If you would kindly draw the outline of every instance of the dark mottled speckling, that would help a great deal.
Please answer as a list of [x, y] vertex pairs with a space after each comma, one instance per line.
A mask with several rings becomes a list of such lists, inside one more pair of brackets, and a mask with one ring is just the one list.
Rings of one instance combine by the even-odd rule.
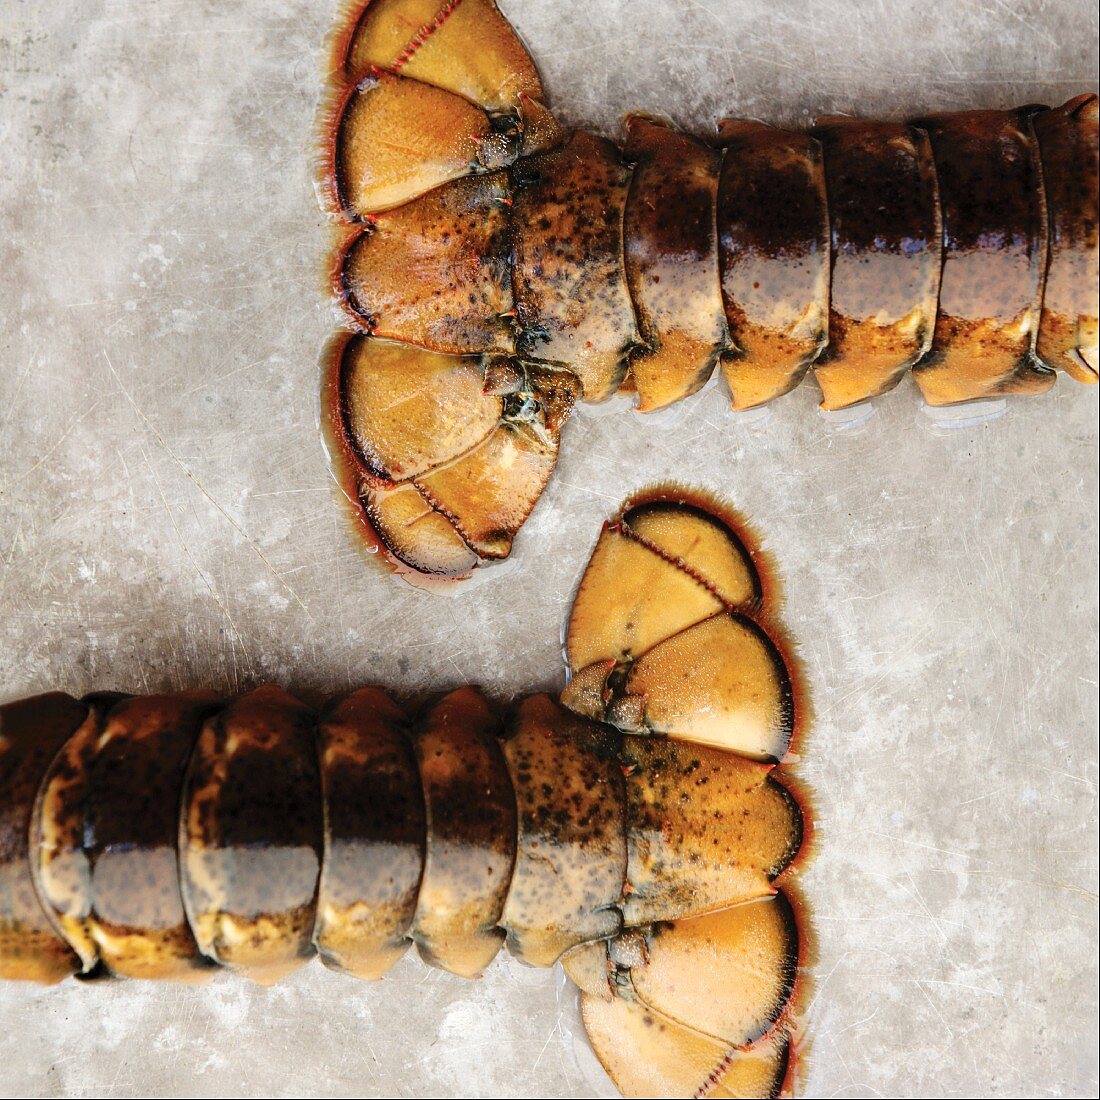
[[601, 400], [613, 394], [624, 378], [628, 352], [639, 338], [623, 261], [623, 221], [631, 174], [612, 142], [578, 131], [562, 149], [525, 160], [517, 173], [512, 220], [515, 246], [514, 293], [522, 335], [517, 351], [528, 359], [565, 365], [580, 378], [586, 400]]
[[510, 951], [534, 966], [550, 966], [568, 948], [617, 933], [622, 923], [618, 910], [626, 869], [624, 782], [618, 754], [619, 736], [608, 727], [576, 717], [547, 695], [535, 695], [521, 701], [504, 747], [518, 806], [519, 840], [516, 868], [503, 917]]
[[512, 309], [510, 250], [505, 203], [509, 195], [508, 176], [500, 172], [450, 182], [393, 211], [378, 215], [345, 253], [340, 283], [350, 309], [368, 332], [443, 352], [510, 353], [514, 346], [514, 333], [507, 315]]
[[770, 894], [770, 883], [795, 856], [802, 840], [801, 811], [790, 793], [770, 777], [774, 767], [718, 750], [657, 737], [624, 737], [624, 757], [630, 766], [626, 789], [629, 888], [622, 907], [627, 925], [682, 918]]

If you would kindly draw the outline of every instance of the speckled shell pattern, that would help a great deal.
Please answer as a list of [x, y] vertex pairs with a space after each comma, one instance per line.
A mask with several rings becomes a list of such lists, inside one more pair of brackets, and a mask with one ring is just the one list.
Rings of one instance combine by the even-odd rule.
[[[394, 213], [369, 216], [366, 236], [349, 249], [342, 284], [345, 306], [363, 332], [456, 354], [496, 353], [573, 372], [587, 401], [602, 401], [621, 388], [637, 393], [640, 411], [654, 410], [696, 392], [720, 363], [736, 409], [762, 406], [814, 374], [826, 409], [842, 409], [886, 393], [911, 371], [928, 404], [943, 405], [1002, 395], [1044, 393], [1062, 370], [1080, 381], [1096, 381], [1097, 97], [1083, 96], [1053, 110], [1041, 106], [935, 115], [905, 123], [823, 116], [809, 132], [791, 132], [753, 121], [726, 120], [710, 138], [693, 138], [654, 118], [631, 116], [624, 148], [582, 131], [563, 136], [561, 146], [517, 159], [508, 171], [481, 178], [500, 191], [472, 229], [449, 219], [431, 295], [455, 301], [466, 315], [432, 331], [402, 319], [409, 302], [397, 302], [379, 276], [380, 260], [365, 273], [362, 242], [375, 241], [374, 253], [402, 218], [439, 220], [429, 206], [465, 198], [471, 180], [450, 183]], [[458, 241], [465, 241], [461, 263], [452, 255]]]
[[[504, 945], [529, 965], [550, 966], [571, 949], [616, 935], [624, 926], [628, 849], [646, 841], [628, 837], [629, 823], [650, 816], [662, 788], [636, 762], [651, 750], [607, 725], [578, 716], [549, 695], [530, 696], [503, 710], [472, 686], [451, 692], [410, 715], [380, 688], [364, 688], [314, 709], [270, 684], [229, 700], [202, 692], [149, 696], [47, 694], [0, 709], [0, 977], [55, 982], [69, 975], [201, 981], [221, 965], [268, 985], [318, 955], [327, 966], [365, 978], [380, 978], [414, 942], [425, 962], [464, 976], [477, 976]], [[675, 759], [658, 770], [698, 767], [695, 747], [668, 745]], [[777, 875], [793, 856], [797, 841], [772, 860]], [[770, 801], [790, 799], [768, 780]]]

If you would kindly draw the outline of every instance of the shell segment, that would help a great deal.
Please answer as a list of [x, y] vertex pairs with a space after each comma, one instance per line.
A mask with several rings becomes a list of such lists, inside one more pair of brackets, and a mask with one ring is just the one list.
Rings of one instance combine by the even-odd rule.
[[743, 1047], [757, 1041], [773, 1027], [792, 997], [799, 947], [797, 922], [789, 901], [781, 893], [708, 914], [655, 927], [646, 942], [645, 958], [628, 971], [631, 991], [641, 1003], [708, 1036]]
[[938, 311], [931, 353], [913, 372], [927, 403], [941, 405], [1001, 394], [1043, 392], [1053, 385], [1056, 374], [1035, 357], [1047, 256], [1047, 214], [1038, 146], [1032, 126], [1033, 107], [1010, 111], [979, 111], [935, 116], [921, 121], [930, 136], [938, 179], [945, 245]]
[[715, 213], [722, 154], [656, 120], [636, 115], [627, 119], [624, 155], [633, 165], [630, 197], [625, 210], [624, 234], [626, 274], [643, 344], [631, 359], [631, 376], [638, 395], [637, 409], [643, 412], [658, 409], [695, 393], [709, 378], [720, 354], [730, 346], [720, 287]]
[[1036, 350], [1040, 359], [1051, 367], [1064, 371], [1080, 382], [1095, 383], [1100, 372], [1098, 309], [1100, 290], [1098, 191], [1100, 159], [1098, 152], [1098, 96], [1086, 94], [1057, 109], [1036, 114], [1031, 121], [1039, 144], [1050, 229], [1045, 287]]
[[394, 70], [468, 99], [491, 111], [505, 111], [528, 99], [541, 100], [542, 90], [537, 70], [513, 29], [491, 0], [368, 0], [353, 23], [341, 60], [344, 72], [353, 80], [375, 67]]
[[558, 451], [557, 433], [545, 430], [545, 423], [538, 420], [514, 421], [504, 419], [478, 448], [418, 479], [416, 485], [423, 498], [438, 512], [448, 518], [463, 541], [483, 560], [508, 557], [516, 533], [525, 521], [540, 497], [553, 471]]
[[496, 131], [488, 114], [469, 101], [433, 86], [377, 69], [363, 78], [349, 96], [340, 121], [335, 144], [335, 185], [339, 202], [349, 217], [356, 220], [397, 207], [447, 182], [504, 166], [516, 155], [505, 136]]
[[177, 848], [180, 797], [185, 771], [203, 719], [217, 705], [217, 697], [209, 693], [124, 698], [110, 707], [94, 703], [84, 724], [58, 754], [42, 782], [32, 835], [38, 852], [37, 879], [41, 895], [88, 974], [101, 965], [112, 974], [135, 978], [195, 981], [209, 973], [210, 963], [200, 951], [190, 928], [181, 894]]
[[831, 241], [832, 264], [829, 306], [829, 344], [814, 371], [826, 409], [839, 409], [887, 392], [930, 350], [935, 326], [942, 259], [942, 230], [936, 173], [927, 132], [906, 125], [835, 117], [818, 119], [813, 132], [823, 146]]
[[516, 858], [516, 806], [508, 771], [496, 737], [497, 717], [478, 689], [466, 688], [450, 693], [428, 711], [414, 737], [414, 748], [424, 792], [427, 827], [426, 853], [412, 935], [425, 962], [468, 978], [478, 975], [495, 956], [506, 935], [499, 926]]
[[420, 477], [468, 453], [490, 437], [505, 411], [502, 398], [484, 393], [484, 367], [482, 359], [440, 354], [382, 340], [369, 340], [358, 337], [350, 340], [344, 352], [340, 383], [345, 435], [365, 473], [383, 481], [394, 483]]
[[507, 930], [509, 951], [532, 966], [550, 966], [570, 948], [617, 934], [623, 922], [618, 908], [626, 877], [627, 859], [624, 780], [619, 754], [620, 739], [611, 729], [580, 720], [547, 695], [535, 695], [521, 701], [503, 747], [516, 796], [518, 815], [518, 851], [515, 870], [501, 922]]
[[582, 996], [582, 1010], [586, 1030], [597, 1056], [625, 1097], [649, 1097], [766, 1098], [778, 1096], [787, 1072], [790, 1042], [783, 1029], [777, 1029], [752, 1046], [743, 1050], [691, 1030], [635, 1001], [618, 998], [609, 1001], [586, 994]]
[[[603, 530], [578, 589], [571, 613], [566, 643], [567, 659], [574, 673], [601, 661], [619, 662], [645, 654], [657, 643], [722, 610], [721, 599], [685, 570], [620, 527], [610, 526]], [[651, 597], [656, 589], [666, 597], [658, 602]]]
[[30, 832], [35, 800], [45, 773], [59, 750], [88, 718], [89, 708], [66, 694], [51, 693], [0, 706], [0, 979], [54, 983], [77, 971], [80, 961], [42, 908], [30, 870]]
[[314, 941], [324, 964], [365, 979], [380, 978], [407, 950], [417, 907], [426, 841], [424, 796], [404, 712], [379, 688], [364, 688], [336, 702], [325, 711], [317, 728], [318, 755], [324, 799], [324, 862], [320, 880]]
[[722, 363], [735, 409], [747, 409], [771, 400], [796, 387], [827, 343], [830, 245], [823, 159], [820, 143], [810, 135], [779, 130], [759, 123], [729, 120], [720, 124], [719, 136], [725, 150], [717, 210], [722, 292], [734, 351]]
[[611, 396], [623, 381], [630, 350], [639, 340], [623, 259], [623, 221], [631, 175], [611, 142], [577, 131], [564, 147], [524, 161], [512, 211], [515, 252], [513, 287], [521, 333], [517, 350], [523, 357], [566, 367], [578, 377], [586, 400], [599, 401]]
[[267, 685], [237, 698], [222, 712], [205, 723], [190, 762], [185, 783], [180, 823], [180, 847], [183, 893], [190, 925], [204, 955], [268, 985], [307, 962], [313, 953], [312, 939], [323, 842], [322, 798], [309, 709], [279, 688]]
[[511, 353], [515, 341], [509, 319], [512, 308], [509, 242], [504, 204], [510, 195], [505, 172], [456, 179], [394, 210], [373, 216], [368, 228], [353, 241], [342, 258], [340, 288], [356, 321], [375, 335], [450, 353]]
[[664, 738], [631, 736], [625, 739], [624, 756], [630, 769], [627, 784], [628, 892], [623, 901], [624, 918], [629, 927], [693, 916], [772, 894], [772, 884], [796, 856], [802, 841], [801, 810], [790, 794], [772, 775], [773, 767], [723, 751]]

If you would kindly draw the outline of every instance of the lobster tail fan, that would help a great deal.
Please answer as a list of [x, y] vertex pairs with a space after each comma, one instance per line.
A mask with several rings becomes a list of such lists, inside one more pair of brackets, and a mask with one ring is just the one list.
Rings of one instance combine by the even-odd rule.
[[790, 1007], [798, 978], [799, 934], [796, 915], [783, 893], [710, 914], [655, 926], [649, 933], [590, 947], [587, 967], [596, 974], [601, 954], [610, 982], [605, 993], [593, 988], [582, 992], [582, 1013], [588, 1035], [599, 1060], [625, 1096], [681, 1097], [688, 1096], [769, 1097], [778, 1095], [786, 1078], [793, 1046]]
[[748, 1049], [740, 1050], [684, 1027], [638, 1003], [619, 998], [606, 1001], [586, 995], [582, 997], [582, 1011], [587, 1035], [601, 1064], [625, 1097], [715, 1097], [766, 1098], [779, 1096], [788, 1070], [789, 1040], [781, 1030], [770, 1034]]
[[529, 366], [514, 359], [518, 332], [511, 266], [513, 245], [508, 213], [514, 197], [509, 168], [518, 158], [560, 145], [564, 136], [547, 107], [534, 62], [492, 0], [372, 0], [351, 10], [336, 49], [327, 190], [334, 210], [347, 228], [333, 271], [334, 290], [356, 335], [336, 341], [326, 377], [326, 429], [336, 475], [373, 542], [403, 577], [414, 584], [468, 577], [480, 563], [508, 557], [514, 536], [540, 497], [556, 461], [560, 428], [579, 392], [568, 372]]
[[803, 948], [795, 909], [779, 884], [802, 848], [805, 829], [800, 801], [778, 777], [777, 763], [788, 754], [798, 701], [791, 659], [773, 625], [774, 595], [766, 560], [737, 516], [721, 503], [700, 494], [665, 486], [634, 499], [603, 531], [578, 588], [565, 641], [571, 678], [561, 697], [566, 707], [622, 730], [627, 848], [626, 885], [619, 905], [624, 931], [567, 955], [562, 964], [580, 989], [585, 1030], [600, 1062], [625, 1096], [769, 1097], [779, 1095], [788, 1079], [797, 1032], [793, 1013]]
[[369, 0], [357, 4], [343, 41], [340, 61], [345, 77], [353, 82], [374, 68], [390, 69], [465, 98], [489, 111], [503, 112], [513, 108], [524, 99], [543, 100], [543, 92], [537, 69], [518, 36], [492, 0]]

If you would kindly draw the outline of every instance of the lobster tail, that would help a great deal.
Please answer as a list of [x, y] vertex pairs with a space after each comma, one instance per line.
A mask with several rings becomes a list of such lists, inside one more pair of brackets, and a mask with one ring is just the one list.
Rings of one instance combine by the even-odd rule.
[[[906, 124], [823, 116], [807, 134], [726, 119], [711, 140], [695, 139], [654, 118], [628, 117], [624, 148], [584, 132], [565, 133], [550, 113], [533, 62], [491, 0], [373, 0], [350, 23], [338, 51], [328, 190], [346, 230], [333, 282], [350, 327], [374, 339], [399, 341], [389, 354], [415, 372], [420, 349], [493, 362], [480, 364], [483, 392], [470, 396], [470, 417], [479, 423], [509, 377], [522, 428], [506, 413], [477, 458], [441, 457], [412, 488], [359, 464], [355, 445], [333, 447], [338, 474], [372, 537], [407, 579], [466, 576], [480, 563], [504, 557], [553, 470], [560, 426], [578, 396], [591, 403], [631, 390], [639, 413], [661, 409], [700, 390], [720, 363], [734, 409], [757, 408], [815, 376], [825, 410], [841, 410], [887, 393], [911, 372], [929, 406], [1049, 390], [1059, 370], [1084, 383], [1097, 380], [1097, 100], [1086, 95], [1052, 111], [1041, 107], [935, 115]], [[425, 389], [417, 420], [445, 439], [469, 418]], [[416, 423], [393, 437], [398, 456], [417, 453]], [[374, 386], [371, 399], [379, 411], [400, 409], [398, 392]], [[364, 397], [335, 385], [332, 402], [363, 405]]]
[[[774, 594], [764, 560], [730, 512], [704, 497], [664, 488], [631, 502], [603, 532], [578, 591], [567, 640], [573, 678], [558, 700], [541, 693], [500, 709], [474, 687], [459, 688], [409, 715], [379, 688], [365, 688], [316, 708], [269, 684], [227, 701], [204, 691], [156, 696], [44, 696], [0, 708], [0, 976], [53, 982], [71, 973], [199, 982], [220, 965], [267, 985], [319, 955], [326, 965], [362, 978], [380, 978], [413, 943], [426, 963], [465, 977], [477, 977], [503, 946], [532, 966], [562, 965], [582, 989], [584, 1018], [598, 1056], [626, 1094], [683, 1095], [702, 1088], [730, 1095], [774, 1095], [793, 1053], [799, 968], [805, 952], [796, 911], [783, 885], [803, 844], [804, 812], [776, 766], [795, 728], [794, 674], [773, 626]], [[389, 470], [385, 428], [375, 425], [373, 459]], [[413, 481], [391, 492], [417, 492]]]

